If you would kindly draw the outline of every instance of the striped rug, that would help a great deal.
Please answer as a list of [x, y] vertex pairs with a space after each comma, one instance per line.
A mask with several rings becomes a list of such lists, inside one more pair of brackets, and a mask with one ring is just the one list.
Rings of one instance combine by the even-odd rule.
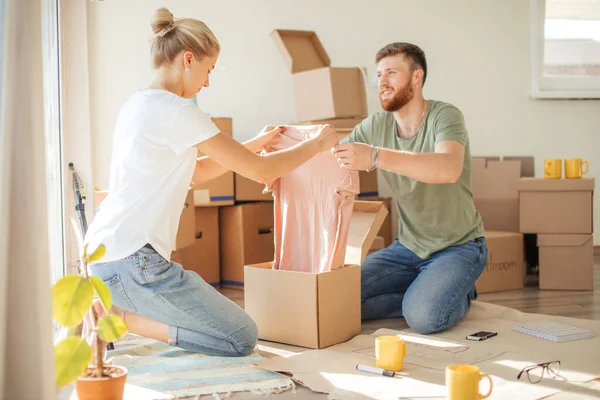
[[256, 367], [251, 363], [265, 358], [255, 352], [245, 357], [216, 357], [193, 353], [149, 339], [129, 336], [115, 344], [115, 350], [109, 351], [107, 355], [113, 364], [123, 366], [129, 369], [127, 383], [173, 396], [178, 399], [193, 398], [197, 396], [214, 394], [218, 398], [225, 398], [233, 392], [248, 391], [258, 394], [276, 394], [295, 388], [291, 379], [283, 375]]

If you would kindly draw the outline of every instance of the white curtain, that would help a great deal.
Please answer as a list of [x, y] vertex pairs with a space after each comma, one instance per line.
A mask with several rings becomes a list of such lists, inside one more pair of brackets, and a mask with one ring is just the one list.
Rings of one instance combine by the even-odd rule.
[[43, 103], [41, 30], [41, 0], [0, 0], [0, 232], [0, 399], [42, 400], [55, 398], [52, 341], [49, 259], [46, 198], [45, 145]]

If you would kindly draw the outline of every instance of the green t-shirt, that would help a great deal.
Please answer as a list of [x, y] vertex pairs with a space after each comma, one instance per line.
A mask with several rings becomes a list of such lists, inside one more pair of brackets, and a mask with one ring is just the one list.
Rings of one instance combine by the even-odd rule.
[[429, 100], [426, 114], [422, 125], [416, 135], [408, 139], [403, 139], [398, 136], [397, 123], [392, 112], [379, 112], [369, 117], [356, 127], [344, 143], [351, 142], [366, 143], [377, 147], [416, 153], [433, 153], [437, 143], [444, 140], [452, 140], [462, 143], [465, 147], [463, 172], [457, 182], [445, 184], [429, 184], [389, 171], [382, 170], [382, 174], [392, 191], [399, 217], [398, 237], [401, 244], [423, 259], [429, 258], [432, 254], [447, 247], [461, 244], [484, 235], [481, 217], [474, 205], [471, 187], [471, 156], [467, 131], [462, 113], [451, 104]]

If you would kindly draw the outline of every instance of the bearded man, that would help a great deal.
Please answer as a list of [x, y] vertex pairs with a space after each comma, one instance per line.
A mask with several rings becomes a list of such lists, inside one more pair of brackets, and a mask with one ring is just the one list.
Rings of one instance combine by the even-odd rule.
[[392, 192], [399, 219], [398, 236], [392, 245], [368, 256], [363, 263], [361, 274], [363, 319], [404, 318], [411, 329], [423, 335], [443, 331], [459, 322], [467, 313], [473, 300], [477, 297], [475, 283], [485, 267], [488, 253], [481, 217], [474, 205], [471, 187], [471, 160], [469, 140], [464, 118], [460, 110], [451, 104], [423, 98], [423, 88], [427, 75], [427, 65], [424, 52], [416, 45], [408, 43], [392, 43], [380, 50], [376, 56], [379, 97], [383, 111], [370, 116], [354, 129], [351, 135], [332, 150], [342, 168], [350, 170], [367, 170], [380, 169]]

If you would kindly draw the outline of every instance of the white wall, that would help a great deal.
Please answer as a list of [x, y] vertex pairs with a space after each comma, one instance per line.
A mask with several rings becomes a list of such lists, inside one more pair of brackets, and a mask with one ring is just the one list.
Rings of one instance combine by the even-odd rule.
[[[428, 56], [429, 74], [425, 88], [425, 97], [455, 103], [465, 115], [471, 138], [473, 155], [535, 155], [537, 176], [541, 176], [544, 158], [582, 157], [590, 161], [590, 175], [597, 176], [600, 171], [600, 101], [534, 101], [529, 98], [530, 76], [529, 0], [376, 0], [367, 5], [364, 0], [222, 0], [218, 1], [166, 0], [107, 0], [90, 3], [90, 69], [92, 132], [94, 136], [96, 183], [101, 189], [107, 185], [113, 126], [120, 106], [132, 92], [147, 85], [152, 78], [148, 42], [151, 36], [150, 19], [155, 8], [165, 5], [177, 16], [193, 17], [205, 21], [219, 38], [222, 48], [217, 70], [213, 75], [212, 86], [201, 94], [199, 102], [202, 109], [214, 116], [231, 116], [234, 121], [234, 136], [240, 140], [247, 139], [267, 124], [294, 123], [295, 116], [291, 77], [268, 34], [277, 28], [316, 30], [334, 66], [367, 66], [370, 76], [374, 76], [374, 54], [384, 45], [394, 41], [408, 41], [420, 45]], [[380, 110], [376, 91], [372, 86], [368, 94], [369, 113]], [[600, 245], [600, 217], [595, 213], [595, 243]], [[600, 196], [595, 197], [595, 205], [598, 210]]]

